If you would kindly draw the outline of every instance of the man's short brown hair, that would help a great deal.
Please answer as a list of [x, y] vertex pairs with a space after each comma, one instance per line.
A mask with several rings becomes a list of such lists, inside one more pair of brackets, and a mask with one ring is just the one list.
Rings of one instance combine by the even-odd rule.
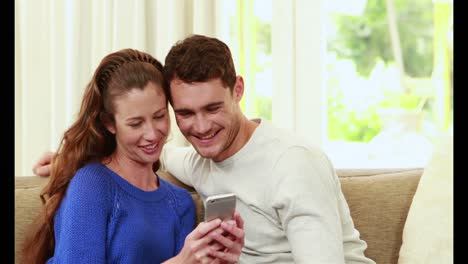
[[[236, 73], [231, 53], [229, 47], [223, 42], [215, 38], [199, 35], [192, 35], [176, 43], [171, 49], [165, 59], [164, 72], [164, 76], [169, 85], [172, 80], [177, 79], [187, 83], [196, 82], [203, 82], [208, 81], [214, 78], [220, 78], [225, 86], [232, 90], [236, 81]], [[169, 101], [172, 102], [170, 91], [170, 87], [167, 87], [166, 92]]]

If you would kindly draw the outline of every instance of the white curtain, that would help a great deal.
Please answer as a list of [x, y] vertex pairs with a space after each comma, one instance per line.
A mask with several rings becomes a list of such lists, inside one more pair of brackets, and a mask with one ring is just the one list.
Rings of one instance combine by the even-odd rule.
[[[101, 59], [109, 53], [124, 48], [135, 48], [151, 53], [163, 63], [165, 56], [172, 45], [189, 34], [196, 33], [216, 36], [216, 0], [137, 0], [133, 1], [123, 0], [15, 0], [15, 176], [32, 175], [32, 166], [45, 151], [55, 151], [62, 135], [74, 119], [79, 109], [83, 90]], [[178, 130], [174, 120], [172, 120], [172, 134], [169, 144], [183, 145], [185, 141]]]
[[[231, 33], [232, 14], [226, 14], [226, 5], [241, 10], [251, 0], [98, 0], [15, 0], [15, 176], [31, 175], [33, 165], [45, 151], [55, 151], [62, 134], [71, 123], [79, 109], [83, 90], [101, 59], [110, 52], [129, 47], [149, 52], [162, 62], [171, 46], [177, 41], [192, 33], [218, 37], [229, 45], [236, 60], [248, 51], [240, 52], [241, 47], [248, 48], [250, 30], [245, 19], [252, 19], [241, 11], [241, 16], [234, 19], [239, 32], [234, 38]], [[272, 110], [273, 123], [296, 132], [310, 143], [322, 145], [325, 140], [326, 116], [324, 80], [324, 62], [325, 40], [323, 36], [323, 4], [321, 0], [297, 0], [293, 1], [271, 0], [272, 12], [273, 97]], [[183, 145], [187, 144], [177, 127], [171, 110], [172, 118], [171, 136], [168, 144]], [[254, 89], [248, 86], [251, 77], [247, 57], [243, 57], [246, 64], [243, 70], [238, 72], [246, 78], [246, 89]]]
[[273, 0], [272, 33], [273, 79], [273, 92], [272, 115], [273, 122], [296, 133], [311, 144], [322, 145], [326, 139], [326, 96], [324, 87], [325, 75], [324, 63], [325, 59], [326, 41], [324, 35], [324, 24], [325, 8], [321, 0], [297, 0], [293, 1]]

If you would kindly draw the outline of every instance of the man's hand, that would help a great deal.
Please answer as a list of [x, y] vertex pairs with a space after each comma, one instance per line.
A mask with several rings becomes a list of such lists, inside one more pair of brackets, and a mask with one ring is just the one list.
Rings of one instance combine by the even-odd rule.
[[[214, 257], [222, 263], [237, 263], [242, 252], [241, 251], [244, 245], [244, 240], [245, 236], [244, 229], [244, 222], [237, 210], [234, 215], [234, 220], [230, 220], [221, 223], [222, 230], [217, 230], [209, 234], [218, 244], [223, 247], [217, 250], [210, 249], [212, 250], [208, 253], [213, 257]], [[228, 235], [222, 235], [225, 231]]]
[[32, 170], [34, 174], [39, 176], [46, 177], [50, 176], [51, 168], [51, 162], [54, 157], [55, 157], [56, 153], [54, 152], [47, 152], [43, 154], [43, 155], [34, 166]]

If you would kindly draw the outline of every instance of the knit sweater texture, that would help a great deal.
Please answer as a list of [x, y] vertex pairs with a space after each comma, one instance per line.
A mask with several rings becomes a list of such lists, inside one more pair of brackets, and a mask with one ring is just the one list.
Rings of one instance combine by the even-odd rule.
[[185, 190], [159, 178], [159, 189], [152, 191], [143, 191], [130, 183], [105, 166], [99, 163], [92, 163], [81, 168], [72, 179], [54, 219], [55, 243], [54, 256], [46, 263], [160, 263], [178, 254], [183, 246], [185, 237], [192, 231], [195, 225], [195, 206], [189, 193]]

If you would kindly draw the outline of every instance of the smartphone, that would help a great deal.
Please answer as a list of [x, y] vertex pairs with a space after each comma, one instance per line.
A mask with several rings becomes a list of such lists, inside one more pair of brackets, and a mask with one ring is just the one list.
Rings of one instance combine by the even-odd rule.
[[210, 221], [216, 218], [220, 218], [221, 220], [225, 220], [232, 219], [233, 217], [236, 205], [236, 198], [235, 194], [229, 193], [230, 194], [225, 194], [210, 196], [207, 198], [204, 204], [205, 208], [205, 213], [204, 217], [206, 222]]

